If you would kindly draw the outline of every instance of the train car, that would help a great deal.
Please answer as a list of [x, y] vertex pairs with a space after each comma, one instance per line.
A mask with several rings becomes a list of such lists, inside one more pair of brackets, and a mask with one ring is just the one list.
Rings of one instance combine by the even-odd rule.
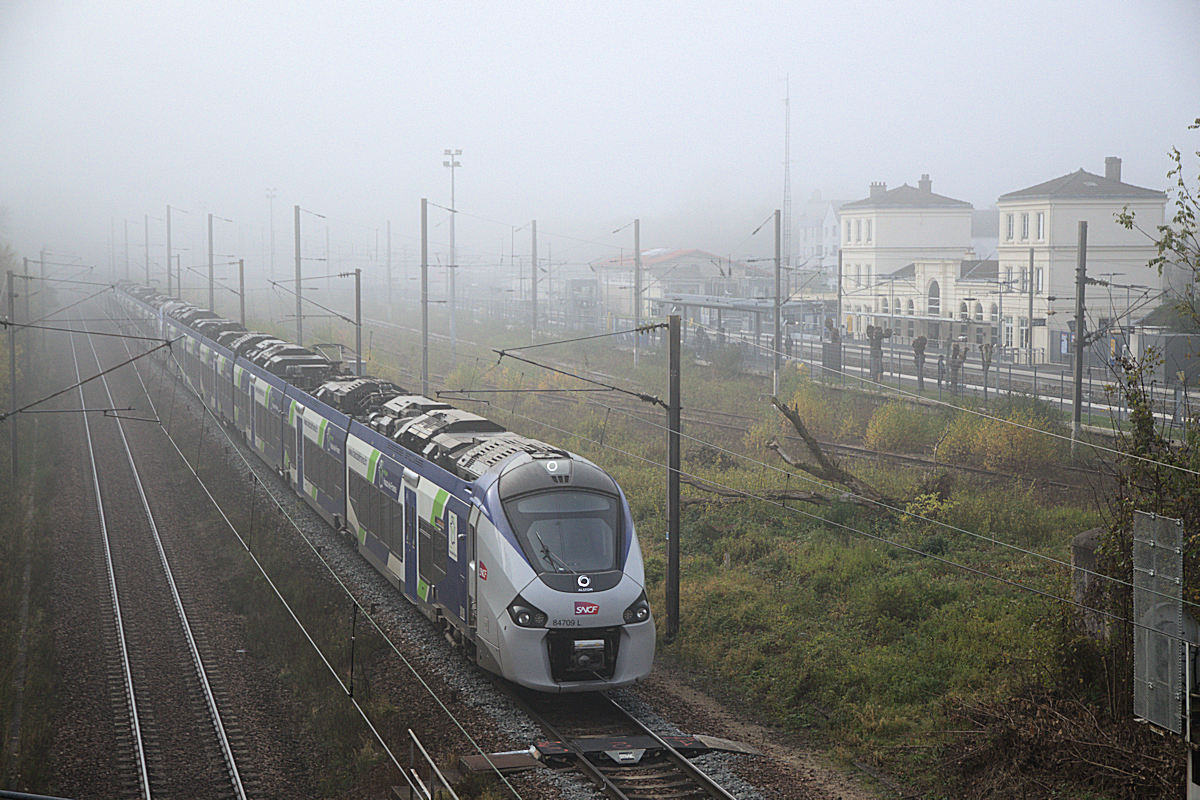
[[211, 313], [124, 283], [116, 293], [130, 318], [144, 321], [146, 329], [183, 342], [176, 350], [182, 376], [205, 402], [328, 523], [353, 538], [362, 556], [482, 667], [522, 686], [546, 692], [592, 691], [636, 683], [650, 671], [655, 647], [655, 625], [645, 593], [643, 564], [627, 499], [611, 476], [588, 459], [506, 430], [489, 419], [375, 378], [344, 375], [324, 357], [265, 334], [227, 335], [233, 328]]

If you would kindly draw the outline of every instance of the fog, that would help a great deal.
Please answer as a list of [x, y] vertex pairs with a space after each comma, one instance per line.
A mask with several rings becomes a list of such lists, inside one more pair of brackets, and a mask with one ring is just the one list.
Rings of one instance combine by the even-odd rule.
[[[1198, 149], [1186, 125], [1200, 114], [1200, 5], [1192, 0], [1035, 2], [545, 3], [112, 3], [10, 0], [0, 8], [0, 233], [23, 256], [44, 248], [104, 265], [121, 258], [127, 228], [135, 265], [142, 265], [143, 215], [150, 214], [151, 260], [163, 258], [165, 206], [174, 206], [175, 244], [198, 265], [207, 212], [217, 214], [216, 250], [261, 268], [267, 258], [268, 188], [274, 188], [275, 256], [282, 268], [291, 262], [293, 204], [327, 218], [304, 217], [307, 242], [329, 230], [332, 251], [378, 266], [390, 220], [395, 261], [416, 259], [420, 198], [450, 206], [450, 171], [443, 166], [445, 148], [462, 149], [456, 180], [458, 263], [484, 265], [528, 252], [528, 234], [512, 229], [538, 219], [540, 251], [558, 261], [581, 263], [632, 248], [632, 230], [613, 231], [640, 216], [643, 247], [698, 248], [736, 257], [765, 256], [772, 248], [767, 233], [749, 233], [783, 202], [785, 95], [790, 95], [792, 196], [795, 215], [814, 190], [843, 203], [866, 196], [869, 181], [915, 184], [922, 172], [933, 176], [934, 191], [987, 208], [999, 195], [1079, 169], [1102, 172], [1105, 155], [1123, 157], [1125, 182], [1165, 190], [1169, 148]], [[447, 212], [431, 208], [432, 259], [446, 261]]]

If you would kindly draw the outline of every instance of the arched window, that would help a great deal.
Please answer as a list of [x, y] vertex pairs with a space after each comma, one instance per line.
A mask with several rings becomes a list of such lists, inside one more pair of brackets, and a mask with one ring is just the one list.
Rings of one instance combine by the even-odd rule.
[[997, 319], [998, 313], [998, 308], [996, 303], [992, 303], [990, 306], [989, 315], [989, 321], [994, 323]]
[[965, 302], [960, 302], [959, 313], [959, 318], [964, 321], [969, 319], [967, 303]]
[[883, 297], [881, 300], [881, 314], [888, 315], [889, 313], [889, 302], [887, 297]]
[[979, 322], [983, 322], [983, 310], [982, 303], [976, 301], [975, 305], [974, 316], [975, 321]]
[[915, 314], [915, 305], [913, 299], [909, 298], [907, 301], [906, 312], [910, 316]]
[[931, 282], [928, 291], [928, 300], [927, 311], [930, 316], [940, 316], [940, 288], [936, 280]]

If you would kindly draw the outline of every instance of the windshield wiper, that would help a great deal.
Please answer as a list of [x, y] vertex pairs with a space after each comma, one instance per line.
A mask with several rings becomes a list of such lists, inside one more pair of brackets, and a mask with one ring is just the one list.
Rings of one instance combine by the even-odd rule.
[[540, 555], [549, 563], [558, 562], [562, 569], [573, 574], [577, 574], [575, 570], [571, 568], [568, 564], [555, 554], [549, 548], [542, 539], [539, 533], [535, 533], [535, 537], [542, 548]]

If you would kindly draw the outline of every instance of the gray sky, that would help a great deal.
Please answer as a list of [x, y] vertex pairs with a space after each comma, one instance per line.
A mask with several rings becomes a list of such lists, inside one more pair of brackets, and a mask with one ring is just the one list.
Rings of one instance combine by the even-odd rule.
[[[737, 257], [769, 253], [769, 231], [746, 237], [782, 200], [785, 79], [791, 76], [793, 200], [797, 211], [815, 188], [845, 202], [863, 197], [873, 179], [895, 186], [931, 172], [934, 191], [987, 208], [997, 196], [1083, 167], [1101, 173], [1105, 155], [1122, 156], [1126, 182], [1166, 189], [1167, 151], [1200, 149], [1186, 125], [1200, 114], [1200, 4], [1194, 0], [811, 2], [447, 2], [327, 3], [70, 2], [10, 0], [0, 7], [0, 232], [25, 256], [44, 246], [104, 261], [112, 218], [120, 247], [126, 218], [140, 264], [143, 213], [162, 218], [167, 202], [179, 208], [176, 241], [200, 251], [204, 211], [237, 220], [217, 228], [218, 249], [261, 261], [267, 187], [276, 187], [277, 259], [290, 259], [293, 203], [329, 216], [335, 251], [373, 250], [377, 231], [390, 218], [395, 256], [416, 254], [420, 197], [449, 206], [449, 171], [441, 165], [446, 146], [463, 149], [457, 183], [459, 263], [496, 261], [512, 240], [512, 226], [538, 218], [542, 253], [578, 262], [632, 247], [632, 231], [610, 232], [640, 215], [643, 247], [698, 247]], [[445, 248], [445, 212], [430, 210], [435, 252]], [[153, 248], [161, 250], [161, 222], [151, 221]], [[516, 253], [528, 253], [528, 233], [520, 232]], [[306, 230], [324, 223], [306, 216]]]

